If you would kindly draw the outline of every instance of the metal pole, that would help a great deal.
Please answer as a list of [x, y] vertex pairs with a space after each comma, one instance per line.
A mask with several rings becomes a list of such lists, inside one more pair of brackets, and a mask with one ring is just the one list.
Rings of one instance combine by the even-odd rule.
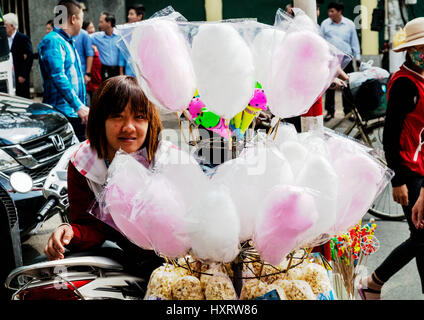
[[317, 22], [317, 7], [316, 0], [294, 0], [294, 7], [301, 9], [315, 22]]

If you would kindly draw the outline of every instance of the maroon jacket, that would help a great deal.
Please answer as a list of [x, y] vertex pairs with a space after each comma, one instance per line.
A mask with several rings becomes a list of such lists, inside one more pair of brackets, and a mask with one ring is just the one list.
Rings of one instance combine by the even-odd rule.
[[119, 241], [126, 238], [110, 226], [91, 215], [88, 211], [95, 202], [95, 196], [91, 189], [90, 189], [86, 179], [74, 166], [70, 161], [68, 168], [68, 196], [70, 205], [69, 209], [71, 224], [74, 233], [74, 237], [71, 241], [70, 245], [73, 249], [78, 251], [88, 249], [88, 248], [102, 245], [105, 240]]

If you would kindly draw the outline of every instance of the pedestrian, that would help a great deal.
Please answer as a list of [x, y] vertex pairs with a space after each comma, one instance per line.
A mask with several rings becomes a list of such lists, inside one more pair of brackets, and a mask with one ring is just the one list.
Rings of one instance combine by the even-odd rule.
[[82, 70], [80, 60], [72, 37], [76, 35], [80, 32], [83, 21], [83, 12], [79, 3], [74, 0], [61, 0], [58, 5], [66, 7], [68, 12], [67, 21], [61, 25], [55, 25], [53, 31], [47, 34], [40, 43], [38, 48], [40, 69], [43, 82], [43, 102], [51, 105], [57, 110], [65, 115], [73, 127], [77, 137], [81, 140], [85, 140], [85, 125], [87, 121], [89, 109], [84, 103], [86, 99], [86, 89], [84, 79], [84, 74]]
[[53, 29], [54, 24], [53, 20], [49, 20], [46, 24], [46, 32], [45, 32], [46, 34], [50, 33]]
[[134, 4], [129, 7], [128, 12], [127, 18], [127, 22], [130, 23], [138, 22], [143, 20], [145, 11], [145, 7], [141, 4]]
[[19, 25], [17, 16], [13, 13], [4, 14], [4, 23], [9, 43], [9, 48], [12, 54], [15, 79], [16, 95], [30, 99], [30, 75], [34, 58], [32, 44], [30, 38], [26, 35], [18, 31]]
[[109, 225], [89, 213], [89, 209], [96, 203], [97, 195], [102, 192], [107, 177], [109, 164], [113, 161], [115, 154], [119, 150], [129, 153], [140, 151], [137, 161], [150, 170], [159, 158], [166, 156], [162, 153], [173, 151], [166, 142], [160, 142], [160, 134], [162, 127], [159, 113], [156, 108], [146, 97], [135, 78], [127, 76], [117, 76], [104, 81], [94, 95], [87, 126], [88, 141], [82, 144], [69, 163], [68, 170], [68, 188], [70, 224], [62, 224], [53, 231], [45, 247], [44, 252], [49, 260], [64, 259], [65, 247], [74, 252], [81, 251], [100, 246], [106, 240], [114, 241], [122, 248], [129, 265], [137, 263], [136, 271], [143, 273], [149, 278], [151, 271], [163, 263], [163, 259], [158, 257], [153, 250], [144, 250], [138, 247]]
[[82, 71], [85, 73], [84, 75], [85, 85], [91, 80], [92, 74], [92, 69], [93, 59], [94, 53], [92, 45], [92, 40], [90, 36], [87, 31], [83, 27], [78, 35], [74, 36], [75, 46], [77, 50], [80, 59]]
[[[383, 136], [383, 143], [386, 159], [389, 167], [396, 173], [391, 182], [393, 187], [393, 197], [395, 201], [401, 204], [409, 227], [410, 237], [404, 242], [394, 249], [378, 268], [367, 278], [361, 280], [358, 290], [363, 299], [380, 299], [382, 286], [394, 275], [406, 265], [415, 258], [421, 280], [422, 290], [424, 295], [424, 222], [422, 218], [424, 194], [423, 188], [424, 184], [424, 149], [422, 148], [424, 127], [424, 18], [417, 18], [405, 25], [406, 41], [394, 49], [395, 52], [407, 51], [406, 61], [392, 77], [388, 86], [388, 103]], [[417, 215], [421, 212], [421, 216]]]
[[[331, 2], [328, 6], [328, 18], [322, 22], [321, 29], [323, 37], [337, 48], [345, 53], [353, 56], [356, 60], [357, 65], [360, 65], [361, 54], [359, 41], [354, 22], [343, 16], [344, 6], [341, 2]], [[325, 97], [325, 108], [327, 113], [323, 120], [326, 122], [334, 118], [335, 110], [335, 90], [327, 90]], [[342, 95], [344, 113], [347, 115], [352, 111], [352, 104]], [[348, 74], [354, 72], [353, 60], [344, 68], [344, 72]]]
[[[102, 82], [101, 73], [101, 63], [98, 50], [96, 46], [92, 44], [93, 54], [94, 52], [91, 71], [90, 80], [86, 85], [87, 95], [88, 93], [87, 100], [87, 104], [90, 105], [92, 98], [93, 94], [98, 88]], [[94, 24], [90, 21], [83, 23], [83, 29], [90, 35], [95, 32], [95, 28]]]
[[117, 33], [115, 29], [116, 21], [115, 17], [112, 13], [104, 12], [100, 15], [99, 24], [99, 31], [91, 35], [94, 44], [98, 49], [101, 62], [102, 65], [101, 70], [102, 82], [110, 78], [115, 76], [120, 75], [120, 69], [119, 65], [120, 53], [117, 43], [121, 38]]

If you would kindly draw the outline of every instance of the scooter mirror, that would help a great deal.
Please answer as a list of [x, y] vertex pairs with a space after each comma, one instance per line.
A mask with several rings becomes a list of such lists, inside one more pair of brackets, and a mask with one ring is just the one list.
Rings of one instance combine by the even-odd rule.
[[14, 172], [16, 173], [12, 173], [9, 179], [11, 187], [17, 192], [22, 193], [26, 193], [32, 190], [33, 186], [33, 181], [31, 177], [27, 174], [23, 172]]

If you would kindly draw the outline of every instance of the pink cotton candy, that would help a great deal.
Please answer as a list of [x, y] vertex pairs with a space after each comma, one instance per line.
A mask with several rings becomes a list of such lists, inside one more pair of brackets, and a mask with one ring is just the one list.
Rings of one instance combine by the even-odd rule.
[[161, 19], [144, 20], [134, 31], [130, 47], [130, 53], [140, 72], [140, 84], [148, 97], [153, 102], [159, 107], [163, 107], [172, 112], [181, 111], [185, 110], [189, 104], [196, 90], [194, 72], [186, 41], [179, 30], [177, 24], [173, 21]]
[[190, 248], [189, 239], [186, 230], [186, 209], [180, 194], [176, 190], [174, 186], [166, 179], [156, 175], [145, 191], [139, 194], [133, 199], [134, 205], [134, 223], [140, 227], [153, 248], [158, 253], [171, 258], [175, 258], [183, 256], [187, 253]]
[[315, 205], [314, 198], [303, 189], [287, 185], [277, 185], [270, 193], [266, 200], [264, 209], [260, 213], [257, 223], [254, 238], [255, 247], [258, 251], [263, 261], [267, 262], [273, 265], [278, 265], [285, 256], [295, 248], [303, 233], [313, 226], [318, 218], [318, 214]]
[[104, 198], [107, 208], [107, 210], [111, 216], [116, 226], [122, 234], [137, 245], [150, 251], [152, 248], [149, 241], [144, 232], [142, 225], [138, 225], [131, 216], [133, 206], [131, 202], [136, 192], [132, 192], [128, 190], [125, 191], [116, 184], [114, 184], [106, 189]]
[[287, 118], [304, 114], [308, 111], [319, 96], [323, 93], [330, 83], [334, 73], [335, 58], [331, 55], [330, 48], [326, 41], [321, 37], [310, 31], [303, 31], [288, 33], [283, 41], [277, 43], [272, 59], [272, 72], [267, 93], [269, 107], [272, 113], [281, 118]]
[[347, 154], [338, 158], [334, 164], [335, 169], [339, 177], [339, 192], [337, 210], [337, 220], [334, 232], [338, 233], [346, 231], [350, 227], [357, 224], [368, 211], [379, 192], [385, 173], [378, 164], [364, 154]]

